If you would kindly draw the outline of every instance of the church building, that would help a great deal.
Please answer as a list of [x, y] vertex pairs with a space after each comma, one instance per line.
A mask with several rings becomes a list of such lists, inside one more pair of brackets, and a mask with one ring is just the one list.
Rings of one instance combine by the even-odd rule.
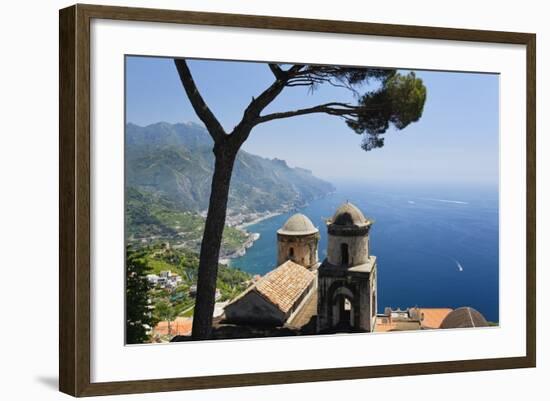
[[361, 211], [350, 203], [345, 203], [339, 208], [331, 219], [327, 221], [328, 239], [327, 257], [321, 265], [318, 260], [318, 244], [320, 237], [319, 231], [307, 216], [300, 214], [292, 215], [277, 232], [277, 267], [259, 280], [225, 307], [225, 322], [233, 324], [255, 324], [281, 326], [286, 324], [292, 326], [294, 318], [299, 312], [307, 309], [312, 311], [311, 315], [317, 315], [316, 331], [322, 332], [343, 331], [372, 331], [376, 320], [376, 258], [369, 254], [369, 232], [372, 222], [364, 217]]

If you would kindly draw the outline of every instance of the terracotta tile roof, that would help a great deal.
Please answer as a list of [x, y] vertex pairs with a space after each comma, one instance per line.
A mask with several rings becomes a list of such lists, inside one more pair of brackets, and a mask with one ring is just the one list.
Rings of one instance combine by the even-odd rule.
[[[192, 318], [177, 317], [174, 321], [170, 321], [170, 335], [189, 335], [192, 330]], [[168, 321], [160, 321], [155, 327], [153, 331], [153, 335], [168, 335]]]
[[424, 316], [421, 322], [423, 328], [439, 328], [441, 324], [447, 315], [454, 310], [450, 308], [419, 308], [420, 316]]
[[306, 325], [311, 321], [312, 317], [317, 315], [317, 308], [318, 296], [317, 291], [312, 291], [312, 293], [309, 297], [304, 303], [300, 309], [292, 319], [287, 321], [287, 326], [295, 328], [300, 328]]
[[253, 288], [258, 293], [279, 308], [282, 312], [287, 313], [292, 307], [303, 293], [306, 288], [311, 284], [314, 279], [314, 274], [304, 267], [289, 260], [270, 272], [257, 282]]

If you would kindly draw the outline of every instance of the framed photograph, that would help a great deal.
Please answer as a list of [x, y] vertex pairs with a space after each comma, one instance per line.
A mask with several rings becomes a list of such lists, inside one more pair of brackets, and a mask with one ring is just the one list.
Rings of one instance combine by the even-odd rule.
[[75, 5], [60, 11], [60, 391], [76, 396], [117, 394], [534, 367], [536, 359], [535, 266], [535, 34], [86, 5]]

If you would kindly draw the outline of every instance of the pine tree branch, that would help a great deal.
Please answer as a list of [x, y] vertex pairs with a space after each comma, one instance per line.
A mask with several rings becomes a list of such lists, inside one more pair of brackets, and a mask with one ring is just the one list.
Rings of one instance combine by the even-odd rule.
[[350, 117], [357, 116], [359, 112], [362, 108], [344, 103], [332, 102], [312, 107], [284, 112], [278, 112], [258, 117], [255, 123], [259, 124], [277, 119], [282, 119], [302, 115], [318, 113], [325, 113], [331, 115], [346, 117]]
[[295, 64], [286, 71], [290, 78], [296, 74], [300, 73], [300, 72], [305, 66], [306, 65]]
[[194, 81], [185, 59], [174, 59], [174, 62], [183, 86], [192, 105], [197, 115], [205, 125], [214, 142], [218, 143], [223, 139], [226, 134], [222, 126], [212, 112], [202, 97]]
[[276, 64], [271, 63], [267, 65], [269, 66], [269, 67], [276, 79], [278, 79], [282, 78], [284, 73], [282, 69]]
[[274, 74], [276, 79], [268, 88], [257, 97], [253, 99], [245, 110], [242, 118], [235, 128], [230, 136], [236, 135], [234, 139], [238, 144], [242, 144], [247, 138], [253, 126], [255, 126], [261, 113], [282, 91], [286, 87], [290, 80], [294, 78], [305, 66], [297, 64], [293, 65], [285, 71], [277, 64], [272, 63], [268, 66]]

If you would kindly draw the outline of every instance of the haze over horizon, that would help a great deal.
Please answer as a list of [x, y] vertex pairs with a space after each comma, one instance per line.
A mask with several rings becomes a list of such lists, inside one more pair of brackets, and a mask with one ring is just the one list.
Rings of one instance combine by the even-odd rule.
[[[391, 183], [463, 185], [484, 186], [498, 188], [499, 166], [499, 76], [494, 74], [415, 71], [427, 87], [428, 93], [423, 115], [420, 120], [401, 131], [390, 128], [385, 135], [385, 147], [368, 152], [361, 150], [361, 137], [348, 128], [342, 119], [322, 114], [309, 115], [274, 121], [257, 126], [243, 146], [243, 150], [270, 159], [276, 158], [284, 160], [291, 166], [309, 169], [318, 177], [334, 183], [363, 181]], [[164, 121], [171, 123], [193, 122], [202, 125], [191, 106], [178, 78], [172, 59], [166, 58], [126, 56], [126, 121], [142, 126]], [[189, 60], [189, 65], [197, 85], [205, 100], [226, 130], [230, 130], [238, 121], [252, 96], [256, 96], [272, 82], [272, 75], [265, 63], [221, 61]], [[267, 108], [266, 112], [296, 109], [334, 100], [354, 102], [353, 95], [340, 88], [322, 86], [312, 94], [302, 88], [288, 88]]]

